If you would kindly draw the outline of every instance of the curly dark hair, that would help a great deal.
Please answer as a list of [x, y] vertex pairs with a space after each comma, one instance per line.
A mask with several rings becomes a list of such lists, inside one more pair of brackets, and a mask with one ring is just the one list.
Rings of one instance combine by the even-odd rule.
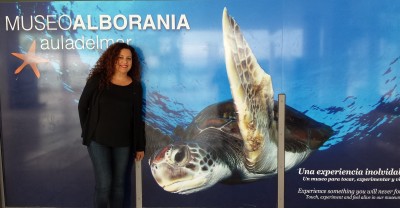
[[99, 87], [101, 89], [109, 85], [111, 81], [112, 76], [114, 72], [114, 67], [120, 52], [123, 49], [129, 49], [132, 54], [132, 65], [131, 69], [127, 74], [135, 81], [140, 82], [141, 76], [141, 72], [142, 68], [141, 67], [140, 60], [136, 51], [133, 47], [125, 43], [120, 42], [116, 42], [109, 46], [106, 51], [102, 54], [90, 72], [87, 79], [89, 79], [94, 76], [100, 76], [100, 80]]

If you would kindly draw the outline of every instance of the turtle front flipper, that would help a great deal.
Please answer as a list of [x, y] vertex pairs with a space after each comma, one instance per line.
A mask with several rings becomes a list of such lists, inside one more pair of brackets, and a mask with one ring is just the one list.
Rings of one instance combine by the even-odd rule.
[[170, 136], [165, 134], [159, 129], [153, 127], [145, 123], [146, 144], [145, 156], [148, 157], [152, 156], [154, 153], [166, 146], [172, 143], [172, 140]]
[[276, 129], [275, 123], [273, 119], [274, 115], [273, 110], [274, 106], [272, 80], [270, 76], [261, 68], [244, 37], [240, 30], [239, 26], [233, 18], [229, 16], [226, 7], [223, 12], [223, 16], [222, 20], [226, 67], [232, 94], [238, 115], [238, 123], [240, 131], [244, 141], [244, 152], [246, 156], [246, 162], [247, 169], [256, 172], [260, 171], [258, 166], [263, 154], [265, 143], [277, 132], [273, 131], [268, 131], [268, 129]]

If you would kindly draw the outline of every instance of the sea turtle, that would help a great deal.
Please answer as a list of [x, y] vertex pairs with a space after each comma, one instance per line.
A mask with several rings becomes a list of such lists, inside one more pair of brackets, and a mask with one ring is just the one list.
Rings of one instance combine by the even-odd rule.
[[[241, 183], [254, 181], [277, 173], [277, 121], [278, 115], [277, 102], [273, 100], [273, 93], [271, 77], [261, 68], [243, 36], [236, 21], [230, 16], [225, 7], [222, 20], [226, 67], [233, 99], [208, 106], [198, 114], [187, 128], [176, 130], [182, 139], [159, 149], [149, 158], [149, 163], [153, 177], [165, 191], [182, 194], [188, 194], [200, 191], [208, 188], [219, 182], [228, 183]], [[289, 169], [303, 161], [309, 156], [311, 152], [321, 146], [333, 133], [331, 128], [310, 118], [302, 113], [286, 105], [285, 121], [286, 125], [285, 132], [285, 170]]]

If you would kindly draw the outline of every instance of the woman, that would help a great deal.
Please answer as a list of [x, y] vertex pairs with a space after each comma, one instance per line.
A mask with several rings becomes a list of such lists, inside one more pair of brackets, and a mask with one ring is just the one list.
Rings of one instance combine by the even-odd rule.
[[145, 147], [144, 128], [144, 123], [142, 119], [142, 102], [141, 69], [138, 55], [133, 47], [125, 43], [114, 43], [103, 53], [89, 74], [87, 81], [79, 101], [78, 107], [80, 120], [82, 131], [83, 144], [86, 145], [92, 162], [95, 175], [95, 195], [94, 199], [95, 207], [108, 207], [108, 205], [113, 208], [123, 207], [123, 203], [125, 195], [125, 178], [128, 167], [131, 150], [135, 153], [135, 159], [138, 161], [143, 159]]

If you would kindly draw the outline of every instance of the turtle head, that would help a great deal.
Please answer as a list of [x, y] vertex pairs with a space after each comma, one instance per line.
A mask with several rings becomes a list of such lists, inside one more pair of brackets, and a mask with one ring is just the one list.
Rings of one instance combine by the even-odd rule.
[[161, 149], [150, 158], [149, 163], [153, 177], [156, 181], [165, 191], [182, 194], [188, 194], [200, 191], [209, 188], [222, 179], [227, 177], [230, 171], [226, 165], [222, 163], [215, 152], [209, 150], [205, 144], [193, 142], [178, 142], [169, 145]]

